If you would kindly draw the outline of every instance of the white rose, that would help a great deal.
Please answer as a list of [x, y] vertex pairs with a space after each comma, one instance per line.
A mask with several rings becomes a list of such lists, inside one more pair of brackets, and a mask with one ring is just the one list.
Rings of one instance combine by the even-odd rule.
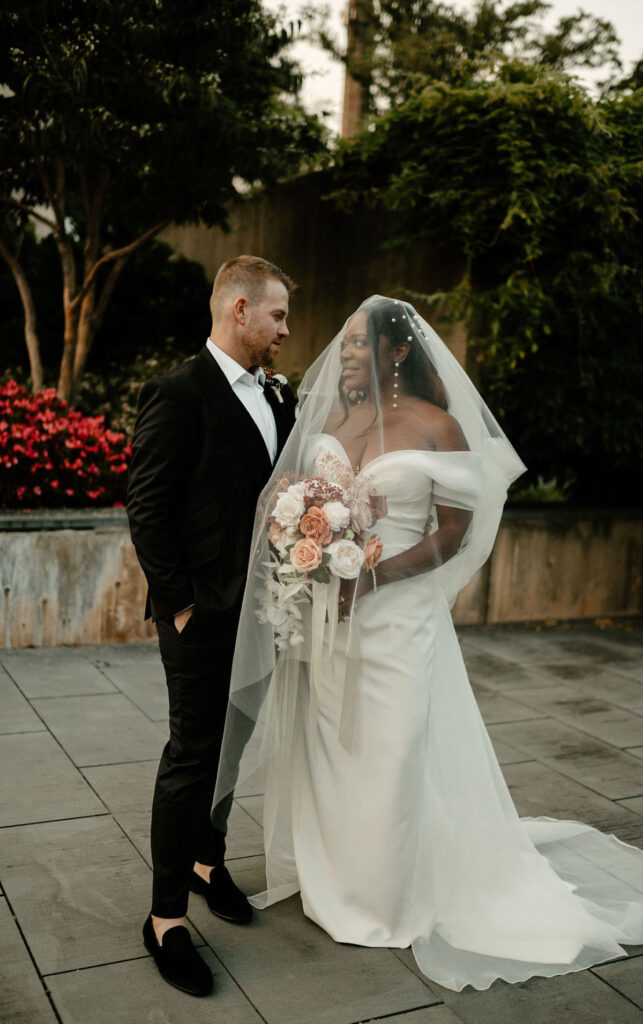
[[273, 379], [277, 381], [282, 385], [286, 385], [288, 382], [288, 378], [281, 374], [276, 373], [273, 375]]
[[322, 510], [326, 515], [329, 521], [331, 529], [335, 532], [343, 529], [348, 526], [350, 518], [349, 510], [339, 501], [331, 501], [324, 504]]
[[291, 486], [286, 492], [281, 492], [278, 497], [273, 513], [275, 519], [282, 527], [297, 526], [304, 512], [305, 507], [303, 497], [300, 492], [296, 492], [294, 487]]
[[364, 554], [361, 548], [352, 541], [343, 539], [330, 544], [325, 550], [331, 557], [328, 568], [333, 575], [345, 579], [355, 579], [359, 574], [364, 561]]

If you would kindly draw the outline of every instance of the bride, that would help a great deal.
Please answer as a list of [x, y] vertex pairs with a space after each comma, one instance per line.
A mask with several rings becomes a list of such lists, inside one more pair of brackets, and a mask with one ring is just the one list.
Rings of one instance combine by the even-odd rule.
[[575, 971], [624, 954], [621, 944], [643, 942], [643, 853], [580, 822], [518, 818], [472, 693], [449, 611], [459, 591], [490, 555], [508, 486], [525, 468], [461, 367], [429, 326], [405, 302], [374, 296], [365, 301], [307, 373], [300, 387], [300, 417], [259, 503], [249, 577], [237, 646], [215, 805], [226, 806], [237, 780], [254, 779], [248, 792], [263, 791], [267, 889], [251, 901], [260, 909], [299, 890], [304, 913], [337, 941], [370, 946], [411, 947], [422, 971], [431, 979], [456, 991], [468, 984], [483, 990], [499, 977], [511, 982]]

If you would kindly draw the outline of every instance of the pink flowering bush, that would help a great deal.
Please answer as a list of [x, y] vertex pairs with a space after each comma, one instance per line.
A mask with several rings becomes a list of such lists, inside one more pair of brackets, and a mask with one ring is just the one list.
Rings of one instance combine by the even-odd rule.
[[103, 416], [90, 417], [70, 408], [68, 403], [58, 398], [53, 388], [32, 395], [15, 381], [11, 380], [0, 387], [0, 509], [79, 507], [121, 505], [125, 498], [128, 460], [132, 450], [124, 434], [106, 429]]

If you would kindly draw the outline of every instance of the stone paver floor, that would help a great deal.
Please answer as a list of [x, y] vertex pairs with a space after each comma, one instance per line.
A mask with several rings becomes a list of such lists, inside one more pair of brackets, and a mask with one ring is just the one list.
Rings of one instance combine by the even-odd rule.
[[[202, 1024], [344, 1024], [380, 1020], [395, 1024], [630, 1024], [643, 1021], [643, 946], [628, 950], [631, 956], [581, 973], [512, 986], [497, 981], [487, 992], [450, 992], [420, 977], [409, 952], [338, 945], [303, 916], [298, 896], [275, 906], [243, 930], [213, 918], [200, 898], [192, 896], [190, 918], [193, 936], [215, 973], [216, 993], [206, 1000], [191, 999], [163, 984], [141, 942], [140, 931], [150, 900], [149, 808], [158, 757], [164, 741], [166, 710], [164, 682], [155, 646], [143, 644], [0, 651], [0, 1021], [4, 1024]], [[593, 624], [461, 628], [458, 632], [474, 689], [520, 813], [578, 818], [643, 847], [643, 626], [641, 622]], [[263, 887], [262, 842], [256, 794], [238, 793], [230, 826], [229, 856], [235, 880], [250, 893]]]

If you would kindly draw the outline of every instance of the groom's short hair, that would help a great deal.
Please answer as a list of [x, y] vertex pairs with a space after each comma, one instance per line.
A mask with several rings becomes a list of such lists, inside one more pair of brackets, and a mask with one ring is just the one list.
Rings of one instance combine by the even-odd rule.
[[223, 300], [233, 292], [244, 295], [250, 302], [257, 302], [262, 298], [267, 280], [274, 279], [280, 281], [286, 288], [290, 296], [297, 286], [294, 281], [278, 266], [262, 258], [249, 255], [240, 255], [222, 264], [217, 273], [214, 281], [210, 304], [213, 319]]

